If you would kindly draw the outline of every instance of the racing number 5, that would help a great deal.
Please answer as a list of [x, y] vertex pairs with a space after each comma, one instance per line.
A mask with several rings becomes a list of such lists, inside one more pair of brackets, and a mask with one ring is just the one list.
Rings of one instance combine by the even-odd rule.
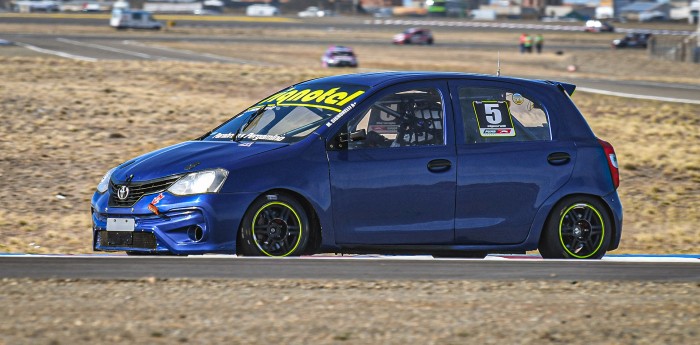
[[500, 124], [502, 121], [502, 116], [498, 103], [484, 103], [484, 109], [486, 117], [486, 120], [491, 124]]

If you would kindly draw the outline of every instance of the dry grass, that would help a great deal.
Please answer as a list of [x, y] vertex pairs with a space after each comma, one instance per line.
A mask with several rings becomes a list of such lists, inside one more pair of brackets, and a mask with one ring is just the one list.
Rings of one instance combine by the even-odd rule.
[[[167, 43], [157, 44], [277, 64], [271, 67], [175, 62], [114, 61], [107, 63], [86, 63], [47, 57], [22, 56], [18, 47], [0, 49], [0, 142], [0, 200], [4, 201], [0, 211], [0, 251], [43, 253], [91, 253], [89, 200], [100, 177], [107, 169], [136, 155], [197, 136], [264, 96], [286, 85], [306, 79], [349, 71], [320, 69], [318, 59], [325, 46], [245, 44]], [[700, 231], [695, 225], [700, 219], [700, 170], [700, 106], [672, 104], [577, 93], [574, 98], [596, 133], [615, 145], [621, 166], [622, 182], [619, 192], [625, 208], [625, 227], [620, 252], [668, 253], [673, 252], [698, 253]], [[466, 51], [456, 48], [400, 47], [365, 44], [356, 46], [363, 68], [410, 70], [450, 70], [490, 73], [495, 71], [494, 52]], [[602, 53], [576, 52], [583, 76], [689, 82], [700, 80], [700, 69], [690, 65], [677, 65], [661, 61], [651, 64], [641, 52], [606, 52]], [[502, 52], [501, 57], [504, 74], [554, 78], [568, 76], [564, 70], [574, 57], [570, 55], [523, 56], [513, 52]], [[645, 66], [646, 74], [638, 77], [629, 72]], [[367, 32], [367, 40], [380, 34]], [[207, 34], [206, 29], [188, 34]]]
[[[352, 45], [363, 69], [402, 70], [458, 71], [473, 73], [495, 74], [497, 67], [497, 59], [500, 54], [501, 70], [503, 75], [553, 79], [562, 78], [572, 78], [619, 79], [655, 82], [671, 82], [695, 84], [700, 80], [700, 68], [693, 64], [680, 64], [663, 60], [650, 61], [644, 51], [634, 50], [571, 51], [566, 49], [561, 56], [554, 51], [546, 49], [543, 54], [519, 54], [514, 43], [512, 49], [502, 50], [495, 48], [489, 50], [469, 48], [450, 45], [441, 47], [440, 42], [434, 46], [396, 46], [388, 44], [358, 44]], [[320, 64], [320, 57], [327, 48], [327, 44], [300, 43], [277, 44], [246, 42], [203, 42], [183, 41], [175, 42], [170, 41], [151, 44], [173, 48], [204, 52], [213, 54], [282, 66], [300, 66], [308, 68], [317, 68]], [[497, 42], [517, 42], [518, 33], [490, 33], [486, 35], [475, 34], [464, 36], [479, 42], [492, 35], [498, 36]], [[558, 38], [548, 37], [548, 42], [558, 45], [567, 44], [564, 37]], [[572, 64], [577, 66], [578, 72], [574, 74], [567, 72], [567, 67]], [[436, 36], [442, 38], [441, 42], [458, 43], [460, 38], [456, 37], [451, 41], [442, 36]], [[289, 55], [290, 50], [294, 52], [293, 59]], [[610, 40], [606, 39], [604, 45], [608, 45]], [[456, 36], [453, 32], [447, 37]], [[386, 33], [374, 34], [386, 36]]]

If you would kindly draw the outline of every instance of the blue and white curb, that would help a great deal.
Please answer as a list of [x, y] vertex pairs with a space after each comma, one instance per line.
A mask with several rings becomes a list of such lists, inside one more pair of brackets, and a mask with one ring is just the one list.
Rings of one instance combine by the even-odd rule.
[[[434, 258], [429, 255], [345, 255], [319, 254], [321, 255], [305, 256], [298, 258], [284, 258], [287, 259], [302, 259], [349, 260], [443, 260], [447, 261], [464, 260], [472, 261], [477, 260], [502, 261], [520, 260], [537, 261], [552, 261], [535, 254], [490, 254], [483, 259], [463, 258]], [[683, 262], [696, 263], [700, 264], [700, 254], [617, 254], [613, 255], [606, 255], [599, 261], [610, 262], [649, 262], [674, 263]], [[37, 254], [15, 253], [0, 253], [0, 257], [33, 257], [54, 258], [79, 257], [100, 259], [98, 258], [129, 257], [123, 253], [106, 254]], [[204, 258], [237, 259], [237, 255], [206, 254], [204, 255], [193, 255], [186, 257], [191, 259]], [[152, 256], [155, 258], [163, 258], [166, 256]], [[148, 258], [148, 256], [138, 256], [138, 258]], [[255, 257], [261, 259], [270, 259], [263, 257]], [[569, 261], [578, 261], [576, 260], [566, 260]], [[590, 262], [594, 260], [586, 260]]]

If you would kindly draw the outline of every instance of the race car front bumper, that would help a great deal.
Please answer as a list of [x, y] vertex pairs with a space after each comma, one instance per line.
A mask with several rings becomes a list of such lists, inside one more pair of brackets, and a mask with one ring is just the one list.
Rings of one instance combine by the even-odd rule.
[[[181, 255], [211, 253], [235, 253], [237, 232], [242, 218], [247, 208], [258, 195], [251, 193], [219, 194], [205, 194], [190, 196], [177, 196], [164, 192], [157, 205], [149, 206], [156, 195], [145, 196], [131, 207], [108, 207], [108, 192], [104, 194], [96, 193], [92, 200], [93, 246], [94, 251], [122, 251], [142, 253], [167, 253]], [[108, 222], [119, 222], [130, 224], [127, 228], [108, 226]], [[157, 215], [151, 209], [155, 206], [159, 210]]]

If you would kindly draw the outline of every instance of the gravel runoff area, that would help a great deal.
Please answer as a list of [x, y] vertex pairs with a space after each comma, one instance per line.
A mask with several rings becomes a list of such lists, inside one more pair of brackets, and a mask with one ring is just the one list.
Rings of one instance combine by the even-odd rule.
[[162, 344], [182, 343], [207, 344], [568, 344], [697, 344], [700, 326], [700, 284], [664, 282], [490, 281], [484, 282], [462, 281], [260, 280], [162, 280], [150, 277], [138, 280], [111, 281], [95, 280], [49, 280], [3, 279], [0, 283], [0, 300], [4, 322], [0, 323], [0, 344]]

